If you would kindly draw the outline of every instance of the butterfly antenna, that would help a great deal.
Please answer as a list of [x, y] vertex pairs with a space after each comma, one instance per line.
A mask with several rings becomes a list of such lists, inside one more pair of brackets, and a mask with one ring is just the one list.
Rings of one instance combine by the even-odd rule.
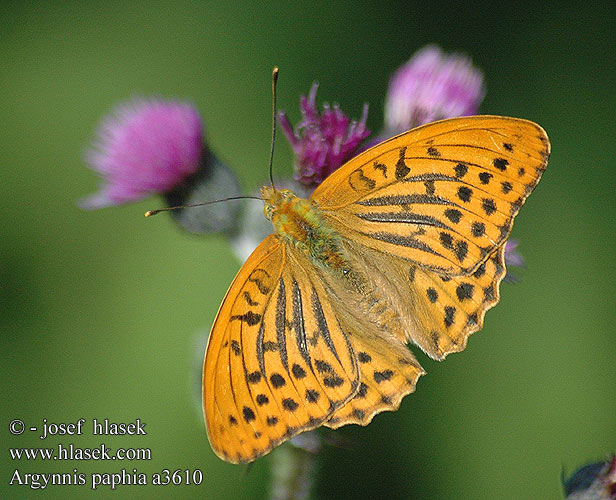
[[270, 181], [273, 189], [275, 189], [273, 178], [273, 160], [275, 140], [276, 128], [276, 107], [277, 91], [276, 91], [279, 68], [275, 66], [272, 72], [272, 131], [271, 144], [269, 166], [269, 171]]
[[208, 205], [212, 204], [231, 200], [248, 199], [254, 199], [262, 202], [262, 198], [251, 196], [235, 196], [217, 200], [207, 202], [197, 203], [164, 208], [155, 210], [150, 210], [145, 213], [145, 217], [150, 217], [162, 212], [185, 208], [196, 207]]
[[[277, 97], [277, 91], [276, 91], [279, 68], [275, 66], [272, 72], [272, 131], [269, 166], [269, 174], [271, 185], [275, 189], [273, 178], [273, 161], [276, 127], [276, 111], [277, 107], [276, 103]], [[238, 196], [223, 199], [200, 203], [183, 205], [154, 210], [150, 210], [145, 213], [145, 217], [150, 217], [159, 213], [178, 209], [202, 206], [208, 205], [225, 201], [241, 199], [253, 199], [261, 201], [263, 200], [259, 197], [247, 196]]]

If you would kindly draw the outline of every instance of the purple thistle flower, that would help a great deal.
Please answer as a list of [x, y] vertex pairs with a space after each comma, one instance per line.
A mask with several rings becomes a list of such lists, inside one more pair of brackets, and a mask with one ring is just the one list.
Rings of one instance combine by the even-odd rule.
[[405, 64], [398, 69], [391, 78], [385, 104], [385, 127], [390, 136], [426, 123], [442, 119], [477, 114], [478, 108], [485, 94], [482, 72], [472, 66], [470, 59], [463, 55], [454, 54], [450, 55], [445, 54], [436, 46], [430, 45], [421, 49]]
[[79, 204], [84, 208], [94, 209], [138, 201], [153, 193], [167, 193], [178, 187], [189, 176], [197, 171], [200, 165], [203, 127], [199, 114], [191, 104], [171, 101], [137, 99], [116, 107], [115, 111], [104, 119], [98, 131], [94, 146], [86, 155], [86, 163], [101, 175], [103, 184], [99, 192], [88, 197]]
[[613, 456], [608, 469], [605, 482], [607, 491], [612, 495], [612, 499], [616, 499], [616, 455]]
[[522, 267], [524, 266], [524, 260], [522, 256], [519, 252], [517, 248], [520, 242], [514, 239], [506, 241], [505, 250], [505, 262], [507, 266]]
[[290, 143], [296, 156], [295, 161], [296, 179], [303, 184], [311, 188], [315, 188], [330, 174], [345, 162], [356, 154], [360, 144], [371, 133], [366, 127], [368, 105], [364, 105], [362, 116], [359, 122], [350, 120], [335, 103], [331, 108], [328, 104], [323, 104], [323, 111], [320, 115], [316, 103], [316, 95], [318, 84], [314, 83], [308, 96], [301, 96], [300, 109], [303, 118], [297, 125], [294, 130], [284, 112], [279, 113], [280, 126]]
[[566, 500], [616, 500], [616, 456], [614, 456], [608, 461], [588, 464], [578, 469], [566, 480], [563, 479], [563, 484], [566, 496]]

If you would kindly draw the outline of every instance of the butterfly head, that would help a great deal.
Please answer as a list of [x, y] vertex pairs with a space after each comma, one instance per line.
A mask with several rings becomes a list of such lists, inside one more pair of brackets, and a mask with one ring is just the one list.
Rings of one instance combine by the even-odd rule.
[[265, 203], [264, 210], [264, 215], [273, 225], [274, 233], [281, 237], [290, 244], [305, 249], [309, 248], [311, 238], [323, 239], [323, 222], [309, 200], [300, 198], [290, 190], [286, 189], [278, 190], [270, 186], [266, 186], [261, 189], [261, 197]]
[[274, 213], [280, 210], [282, 206], [286, 204], [291, 199], [296, 197], [293, 192], [287, 189], [277, 190], [271, 186], [263, 186], [260, 191], [261, 197], [265, 203], [264, 212], [266, 218], [271, 221]]

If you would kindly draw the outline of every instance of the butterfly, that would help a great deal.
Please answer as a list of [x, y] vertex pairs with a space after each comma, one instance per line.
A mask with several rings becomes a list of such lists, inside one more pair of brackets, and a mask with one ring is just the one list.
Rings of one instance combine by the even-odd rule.
[[274, 233], [266, 237], [242, 266], [222, 302], [210, 334], [203, 370], [203, 401], [207, 432], [212, 448], [221, 459], [234, 463], [251, 462], [299, 433], [322, 426], [336, 428], [349, 424], [367, 425], [378, 412], [397, 409], [403, 397], [414, 391], [418, 378], [425, 373], [406, 343], [415, 344], [434, 360], [464, 349], [469, 335], [482, 327], [485, 313], [499, 301], [499, 284], [505, 275], [504, 250], [514, 219], [545, 170], [550, 152], [549, 138], [541, 127], [527, 120], [494, 116], [473, 116], [440, 121], [413, 129], [366, 150], [333, 172], [306, 200], [290, 191], [267, 186], [261, 189], [265, 215], [273, 223]]

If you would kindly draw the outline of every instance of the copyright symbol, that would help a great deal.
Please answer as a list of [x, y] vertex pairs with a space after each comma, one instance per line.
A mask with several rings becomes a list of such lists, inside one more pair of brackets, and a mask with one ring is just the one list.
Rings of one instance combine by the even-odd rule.
[[14, 419], [16, 420], [11, 421], [9, 427], [11, 434], [15, 435], [19, 435], [23, 433], [24, 431], [25, 426], [24, 422], [18, 419]]

